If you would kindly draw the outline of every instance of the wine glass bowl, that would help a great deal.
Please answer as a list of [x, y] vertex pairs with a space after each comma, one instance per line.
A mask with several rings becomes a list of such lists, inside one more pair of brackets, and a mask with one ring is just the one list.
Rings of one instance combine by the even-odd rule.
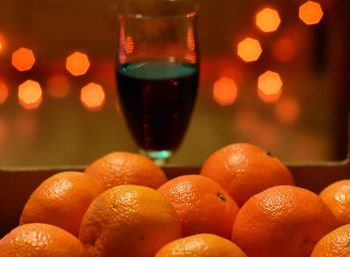
[[156, 0], [142, 1], [124, 1], [119, 8], [118, 15], [118, 45], [116, 73], [117, 77], [117, 88], [122, 111], [127, 125], [136, 142], [140, 148], [140, 152], [155, 160], [160, 165], [178, 149], [186, 133], [193, 111], [197, 95], [199, 78], [199, 60], [196, 23], [198, 9], [196, 5], [188, 1], [180, 0]]

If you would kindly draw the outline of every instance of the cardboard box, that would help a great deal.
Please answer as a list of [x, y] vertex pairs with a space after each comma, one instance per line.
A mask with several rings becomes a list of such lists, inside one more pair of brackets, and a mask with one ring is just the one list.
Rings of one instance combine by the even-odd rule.
[[[15, 170], [13, 169], [6, 169], [0, 170], [0, 238], [7, 233], [13, 228], [18, 225], [19, 218], [24, 205], [33, 190], [44, 180], [50, 176], [58, 172], [68, 170], [76, 170], [83, 171], [84, 167], [61, 167], [57, 168], [38, 168], [32, 169], [24, 168]], [[348, 157], [345, 161], [338, 162], [306, 164], [302, 165], [289, 165], [287, 164], [294, 176], [297, 187], [298, 186], [306, 188], [318, 193], [326, 186], [333, 182], [343, 179], [350, 179], [350, 163]], [[171, 178], [185, 174], [199, 173], [200, 167], [165, 167], [164, 169], [168, 177]]]

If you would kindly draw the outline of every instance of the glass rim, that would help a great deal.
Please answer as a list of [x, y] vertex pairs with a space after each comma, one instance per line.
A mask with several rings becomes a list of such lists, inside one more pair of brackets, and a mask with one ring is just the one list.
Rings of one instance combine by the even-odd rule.
[[[180, 3], [185, 5], [189, 8], [180, 13], [170, 14], [147, 14], [139, 12], [127, 10], [127, 6], [129, 6], [135, 4], [140, 4], [140, 0], [126, 0], [116, 6], [116, 12], [118, 17], [126, 17], [140, 19], [144, 19], [167, 18], [186, 18], [195, 16], [198, 13], [199, 9], [199, 5], [193, 2], [194, 1], [182, 0], [157, 0], [156, 2], [160, 3], [160, 2], [169, 4]], [[152, 2], [150, 1], [144, 1], [142, 3]]]

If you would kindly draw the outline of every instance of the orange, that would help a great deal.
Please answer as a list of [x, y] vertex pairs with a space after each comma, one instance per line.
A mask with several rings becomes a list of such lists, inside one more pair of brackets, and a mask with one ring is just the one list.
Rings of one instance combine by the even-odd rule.
[[173, 206], [182, 225], [184, 236], [187, 236], [199, 233], [212, 233], [230, 239], [232, 226], [239, 209], [237, 205], [225, 190], [216, 182], [206, 177], [199, 175], [184, 175], [170, 180], [161, 186], [158, 190], [163, 193], [168, 200]]
[[39, 223], [32, 223], [30, 224], [26, 224], [15, 228], [0, 240], [0, 257], [25, 257], [29, 256], [36, 257], [84, 257], [87, 253], [78, 239], [68, 232], [58, 227], [52, 225]]
[[346, 224], [332, 231], [326, 235], [317, 243], [312, 252], [311, 257], [350, 257], [350, 224]]
[[277, 185], [294, 185], [294, 180], [288, 168], [278, 159], [259, 147], [252, 144], [239, 143], [229, 145], [218, 150], [209, 156], [202, 166], [200, 173], [201, 175], [209, 177], [219, 183], [231, 196], [237, 203], [240, 207], [252, 196], [270, 187]]
[[232, 241], [236, 243], [249, 257], [309, 257], [314, 246], [322, 237], [337, 227], [337, 223], [335, 217], [331, 211], [321, 199], [318, 195], [306, 189], [298, 187], [286, 185], [282, 185], [269, 188], [251, 197], [241, 208], [237, 216], [233, 227], [232, 236]]
[[190, 236], [175, 240], [169, 243], [159, 250], [157, 254], [153, 257], [247, 257], [238, 246], [231, 241], [222, 237], [217, 236], [212, 234], [203, 233]]
[[77, 236], [78, 235], [80, 223], [83, 215], [90, 204], [98, 195], [104, 191], [104, 187], [95, 179], [93, 177], [78, 171], [68, 171], [55, 174], [44, 181], [36, 188], [27, 201], [23, 209], [19, 224], [33, 223], [34, 222], [51, 224], [60, 227]]
[[181, 225], [177, 218], [174, 210], [161, 193], [154, 189], [143, 186], [135, 185], [120, 185], [107, 190], [94, 200], [84, 215], [81, 225], [79, 237], [88, 249], [92, 256], [105, 257], [153, 257], [156, 252], [163, 246], [169, 242], [181, 237], [182, 235]]
[[323, 201], [328, 205], [335, 215], [340, 225], [344, 225], [350, 223], [350, 179], [343, 180], [337, 181], [329, 185], [321, 191], [320, 196]]
[[163, 170], [156, 165], [152, 160], [142, 155], [128, 152], [112, 152], [94, 161], [86, 168], [85, 173], [92, 175], [97, 179], [107, 188], [123, 184], [129, 184], [142, 185], [156, 189], [165, 182], [168, 180]]

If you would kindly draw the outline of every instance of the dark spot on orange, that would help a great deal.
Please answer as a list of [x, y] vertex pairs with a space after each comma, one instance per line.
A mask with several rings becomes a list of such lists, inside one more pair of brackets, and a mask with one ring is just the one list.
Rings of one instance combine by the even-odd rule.
[[222, 193], [218, 193], [218, 197], [224, 202], [226, 201], [226, 198], [224, 194]]
[[350, 248], [350, 240], [346, 243], [346, 247], [349, 248]]

